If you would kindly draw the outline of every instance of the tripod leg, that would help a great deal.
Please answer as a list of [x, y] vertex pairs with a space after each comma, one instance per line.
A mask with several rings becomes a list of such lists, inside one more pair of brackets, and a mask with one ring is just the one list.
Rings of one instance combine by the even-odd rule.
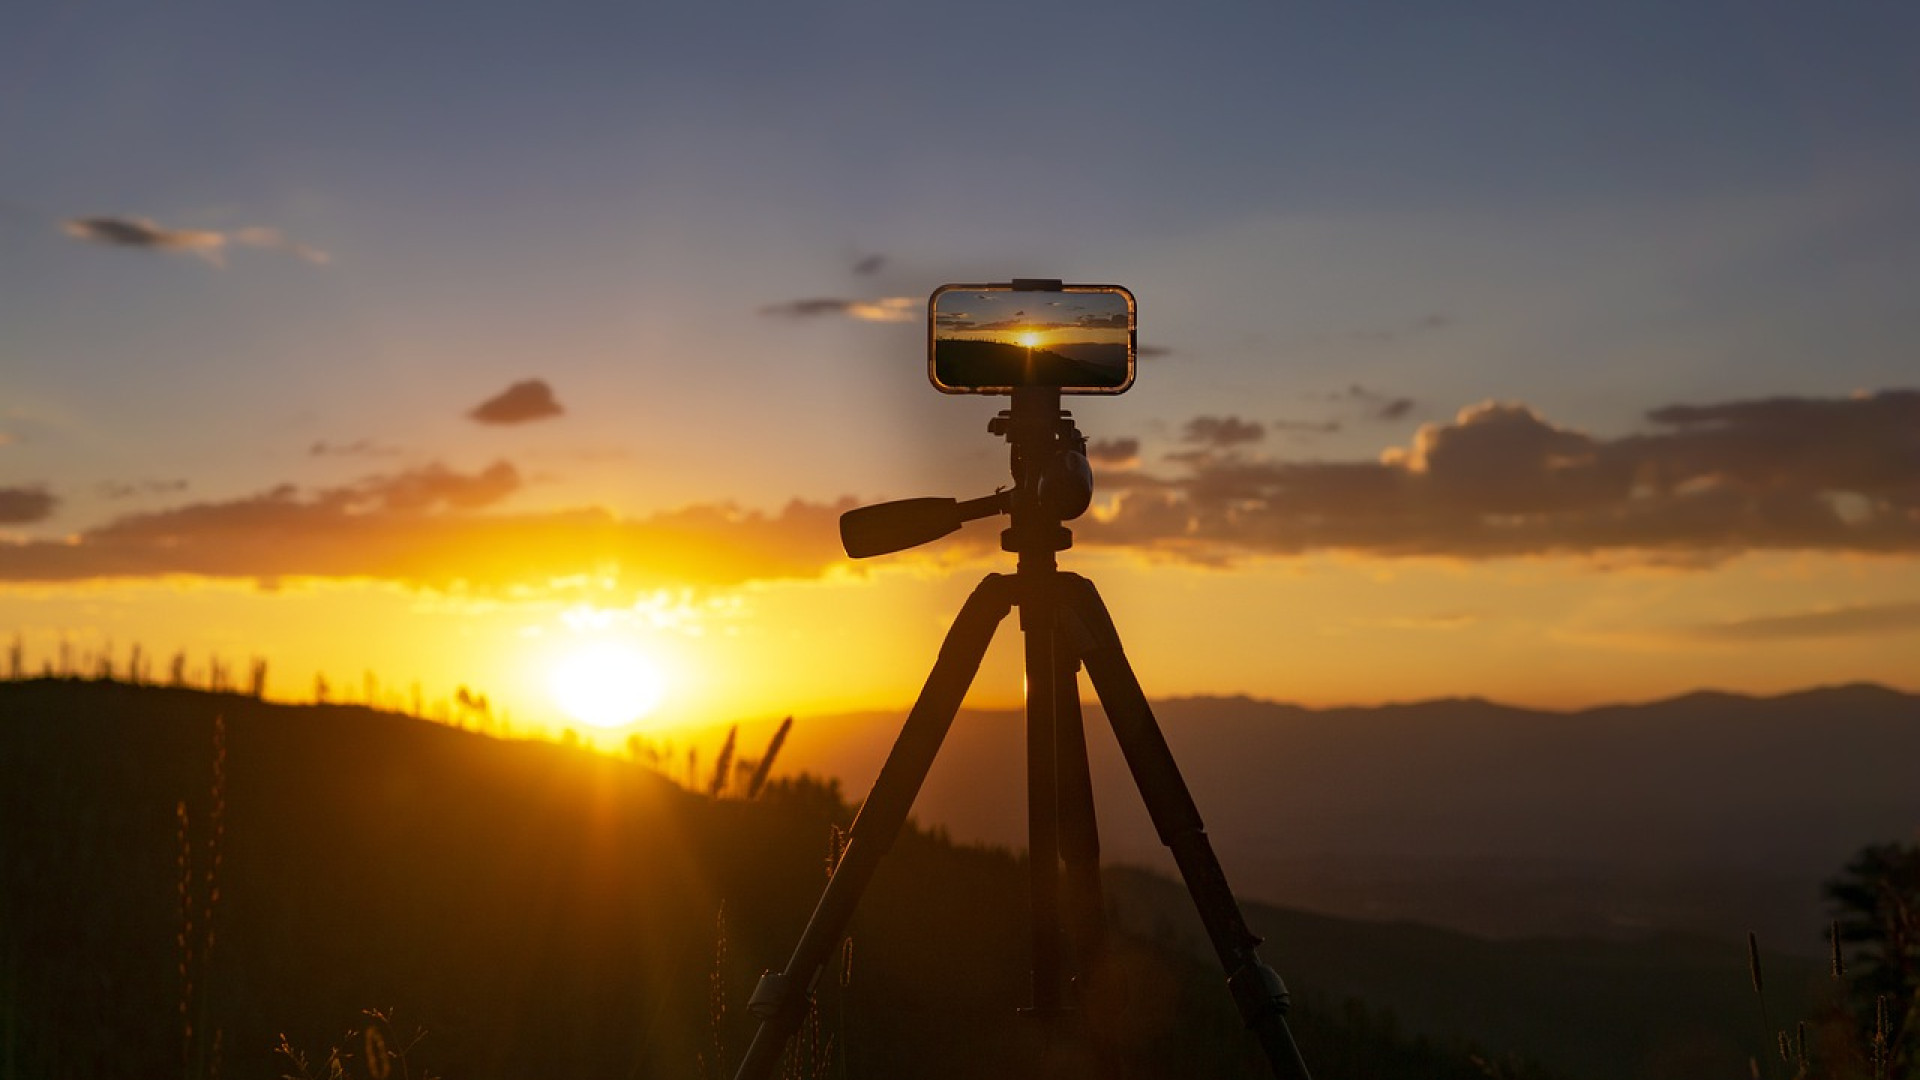
[[1077, 678], [1079, 665], [1065, 636], [1056, 631], [1055, 769], [1058, 782], [1059, 839], [1064, 868], [1064, 911], [1068, 938], [1081, 978], [1092, 979], [1105, 956], [1105, 912], [1099, 865], [1100, 850]]
[[1062, 890], [1064, 928], [1075, 974], [1075, 1001], [1093, 1054], [1094, 1075], [1116, 1080], [1133, 1074], [1121, 1049], [1123, 1033], [1116, 1023], [1122, 1016], [1111, 971], [1106, 966], [1106, 916], [1099, 862], [1100, 850], [1078, 683], [1079, 664], [1068, 636], [1057, 628], [1054, 635], [1056, 664], [1055, 753], [1060, 846], [1064, 870]]
[[763, 1080], [775, 1072], [783, 1049], [804, 1018], [821, 970], [844, 934], [862, 893], [897, 834], [979, 667], [996, 628], [1013, 605], [1012, 581], [1001, 575], [988, 575], [970, 596], [951, 627], [920, 694], [852, 826], [843, 853], [784, 971], [764, 973], [747, 1006], [762, 1022], [735, 1075], [736, 1080]]
[[1089, 579], [1062, 573], [1062, 600], [1085, 636], [1080, 653], [1162, 843], [1171, 850], [1227, 977], [1228, 987], [1246, 1025], [1255, 1033], [1276, 1076], [1288, 1080], [1308, 1080], [1309, 1075], [1285, 1020], [1289, 997], [1277, 973], [1260, 960], [1255, 950], [1261, 939], [1248, 929], [1206, 835], [1203, 822], [1124, 652], [1109, 612]]

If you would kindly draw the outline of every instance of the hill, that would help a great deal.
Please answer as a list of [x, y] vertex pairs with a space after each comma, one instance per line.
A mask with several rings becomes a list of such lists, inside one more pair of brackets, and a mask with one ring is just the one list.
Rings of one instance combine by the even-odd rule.
[[[761, 967], [781, 964], [822, 883], [829, 840], [850, 814], [831, 785], [789, 778], [758, 803], [694, 796], [638, 766], [553, 744], [505, 742], [353, 706], [277, 706], [234, 695], [43, 679], [0, 686], [0, 1036], [0, 1075], [81, 1077], [198, 1074], [216, 1057], [229, 1075], [279, 1075], [271, 1054], [278, 1035], [320, 1057], [368, 1007], [394, 1010], [396, 1032], [418, 1021], [429, 1030], [414, 1059], [449, 1077], [719, 1075], [751, 1033], [743, 1002]], [[1752, 1024], [1742, 954], [1695, 941], [1635, 952], [1598, 942], [1492, 943], [1465, 935], [1256, 908], [1250, 916], [1297, 995], [1296, 1031], [1318, 1077], [1483, 1076], [1468, 1055], [1532, 1054], [1556, 1070], [1524, 1067], [1518, 1076], [1675, 1076], [1737, 1071]], [[826, 982], [819, 1031], [833, 1046], [835, 1076], [972, 1076], [1031, 1070], [1040, 1035], [1013, 1011], [1026, 998], [1025, 866], [1007, 850], [960, 846], [916, 829], [893, 849], [861, 907], [850, 962]], [[1138, 1076], [1261, 1076], [1212, 968], [1198, 956], [1191, 917], [1176, 886], [1148, 874], [1113, 874], [1124, 1029]], [[1769, 957], [1774, 984], [1797, 990], [1808, 967]], [[1805, 1007], [1776, 995], [1777, 1016]]]
[[1116, 387], [1126, 380], [1126, 345], [1083, 343], [1052, 348], [1028, 348], [1010, 343], [964, 339], [941, 339], [935, 349], [935, 371], [943, 385], [962, 387], [1035, 385], [1073, 387]]

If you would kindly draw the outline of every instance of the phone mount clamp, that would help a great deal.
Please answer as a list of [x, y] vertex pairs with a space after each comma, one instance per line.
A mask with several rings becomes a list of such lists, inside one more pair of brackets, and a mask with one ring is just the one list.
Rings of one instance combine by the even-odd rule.
[[[1061, 406], [1059, 387], [1014, 387], [1009, 408], [990, 421], [989, 432], [1008, 440], [1014, 485], [972, 501], [922, 497], [855, 509], [841, 516], [842, 546], [854, 559], [899, 551], [948, 535], [970, 520], [1006, 513], [1001, 547], [1018, 557], [1013, 575], [988, 574], [963, 605], [851, 830], [838, 862], [784, 970], [763, 974], [747, 1008], [761, 1023], [735, 1075], [736, 1080], [764, 1080], [776, 1073], [782, 1052], [803, 1021], [822, 971], [845, 933], [860, 897], [901, 827], [1001, 621], [1017, 606], [1024, 640], [1032, 959], [1032, 1015], [1051, 1023], [1073, 1015], [1104, 975], [1106, 926], [1093, 798], [1077, 680], [1085, 666], [1161, 842], [1169, 848], [1226, 975], [1228, 991], [1278, 1078], [1307, 1080], [1308, 1073], [1286, 1022], [1288, 994], [1280, 978], [1255, 952], [1261, 939], [1248, 929], [1204, 830], [1204, 825], [1122, 646], [1111, 616], [1090, 579], [1058, 570], [1056, 554], [1071, 547], [1071, 531], [1063, 525], [1089, 508], [1093, 487], [1085, 440]], [[1096, 1052], [1115, 1076], [1121, 1063], [1104, 1016], [1091, 1007], [1086, 1018]]]

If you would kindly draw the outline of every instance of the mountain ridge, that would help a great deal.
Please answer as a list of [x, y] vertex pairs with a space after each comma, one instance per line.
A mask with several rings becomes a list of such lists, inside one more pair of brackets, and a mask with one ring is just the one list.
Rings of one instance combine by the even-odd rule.
[[[1155, 713], [1236, 886], [1262, 899], [1315, 910], [1363, 910], [1501, 936], [1564, 932], [1628, 934], [1661, 927], [1735, 937], [1754, 927], [1808, 956], [1818, 953], [1822, 884], [1864, 843], [1911, 839], [1920, 823], [1920, 790], [1908, 780], [1908, 763], [1920, 759], [1920, 697], [1874, 683], [1846, 683], [1766, 696], [1704, 690], [1650, 701], [1549, 711], [1468, 698], [1318, 709], [1238, 695], [1180, 697], [1155, 701]], [[1025, 843], [1023, 714], [1015, 710], [962, 710], [915, 806], [916, 815], [963, 840], [1018, 847]], [[838, 777], [854, 798], [863, 794], [898, 729], [901, 714], [871, 711], [799, 718], [783, 754], [790, 766]], [[1104, 850], [1113, 860], [1169, 869], [1095, 703], [1085, 707]], [[1516, 900], [1503, 911], [1486, 905], [1504, 887]], [[752, 724], [740, 727], [745, 746], [763, 737]]]

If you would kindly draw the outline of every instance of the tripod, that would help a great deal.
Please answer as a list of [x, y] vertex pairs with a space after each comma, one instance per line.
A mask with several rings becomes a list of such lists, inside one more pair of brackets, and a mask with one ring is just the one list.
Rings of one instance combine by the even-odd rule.
[[1061, 407], [1058, 387], [1018, 387], [988, 430], [1010, 442], [1014, 487], [977, 500], [913, 499], [850, 510], [841, 520], [843, 546], [856, 559], [904, 549], [947, 535], [969, 520], [1005, 512], [1011, 516], [1001, 546], [1018, 557], [1014, 575], [988, 574], [957, 614], [922, 690], [853, 824], [839, 861], [784, 971], [764, 973], [747, 1006], [761, 1024], [734, 1078], [760, 1080], [774, 1075], [782, 1051], [805, 1017], [815, 987], [878, 864], [897, 835], [1000, 623], [1017, 605], [1024, 641], [1032, 935], [1032, 1014], [1049, 1023], [1070, 1014], [1068, 956], [1088, 983], [1098, 985], [1105, 956], [1105, 918], [1092, 790], [1076, 676], [1085, 665], [1160, 840], [1170, 849], [1227, 977], [1228, 991], [1279, 1079], [1309, 1080], [1286, 1020], [1289, 997], [1278, 975], [1254, 952], [1261, 939], [1248, 930], [1204, 830], [1203, 822], [1125, 655], [1114, 623], [1091, 580], [1058, 569], [1056, 554], [1071, 545], [1071, 533], [1061, 523], [1079, 516], [1091, 503], [1092, 483], [1084, 438]]

